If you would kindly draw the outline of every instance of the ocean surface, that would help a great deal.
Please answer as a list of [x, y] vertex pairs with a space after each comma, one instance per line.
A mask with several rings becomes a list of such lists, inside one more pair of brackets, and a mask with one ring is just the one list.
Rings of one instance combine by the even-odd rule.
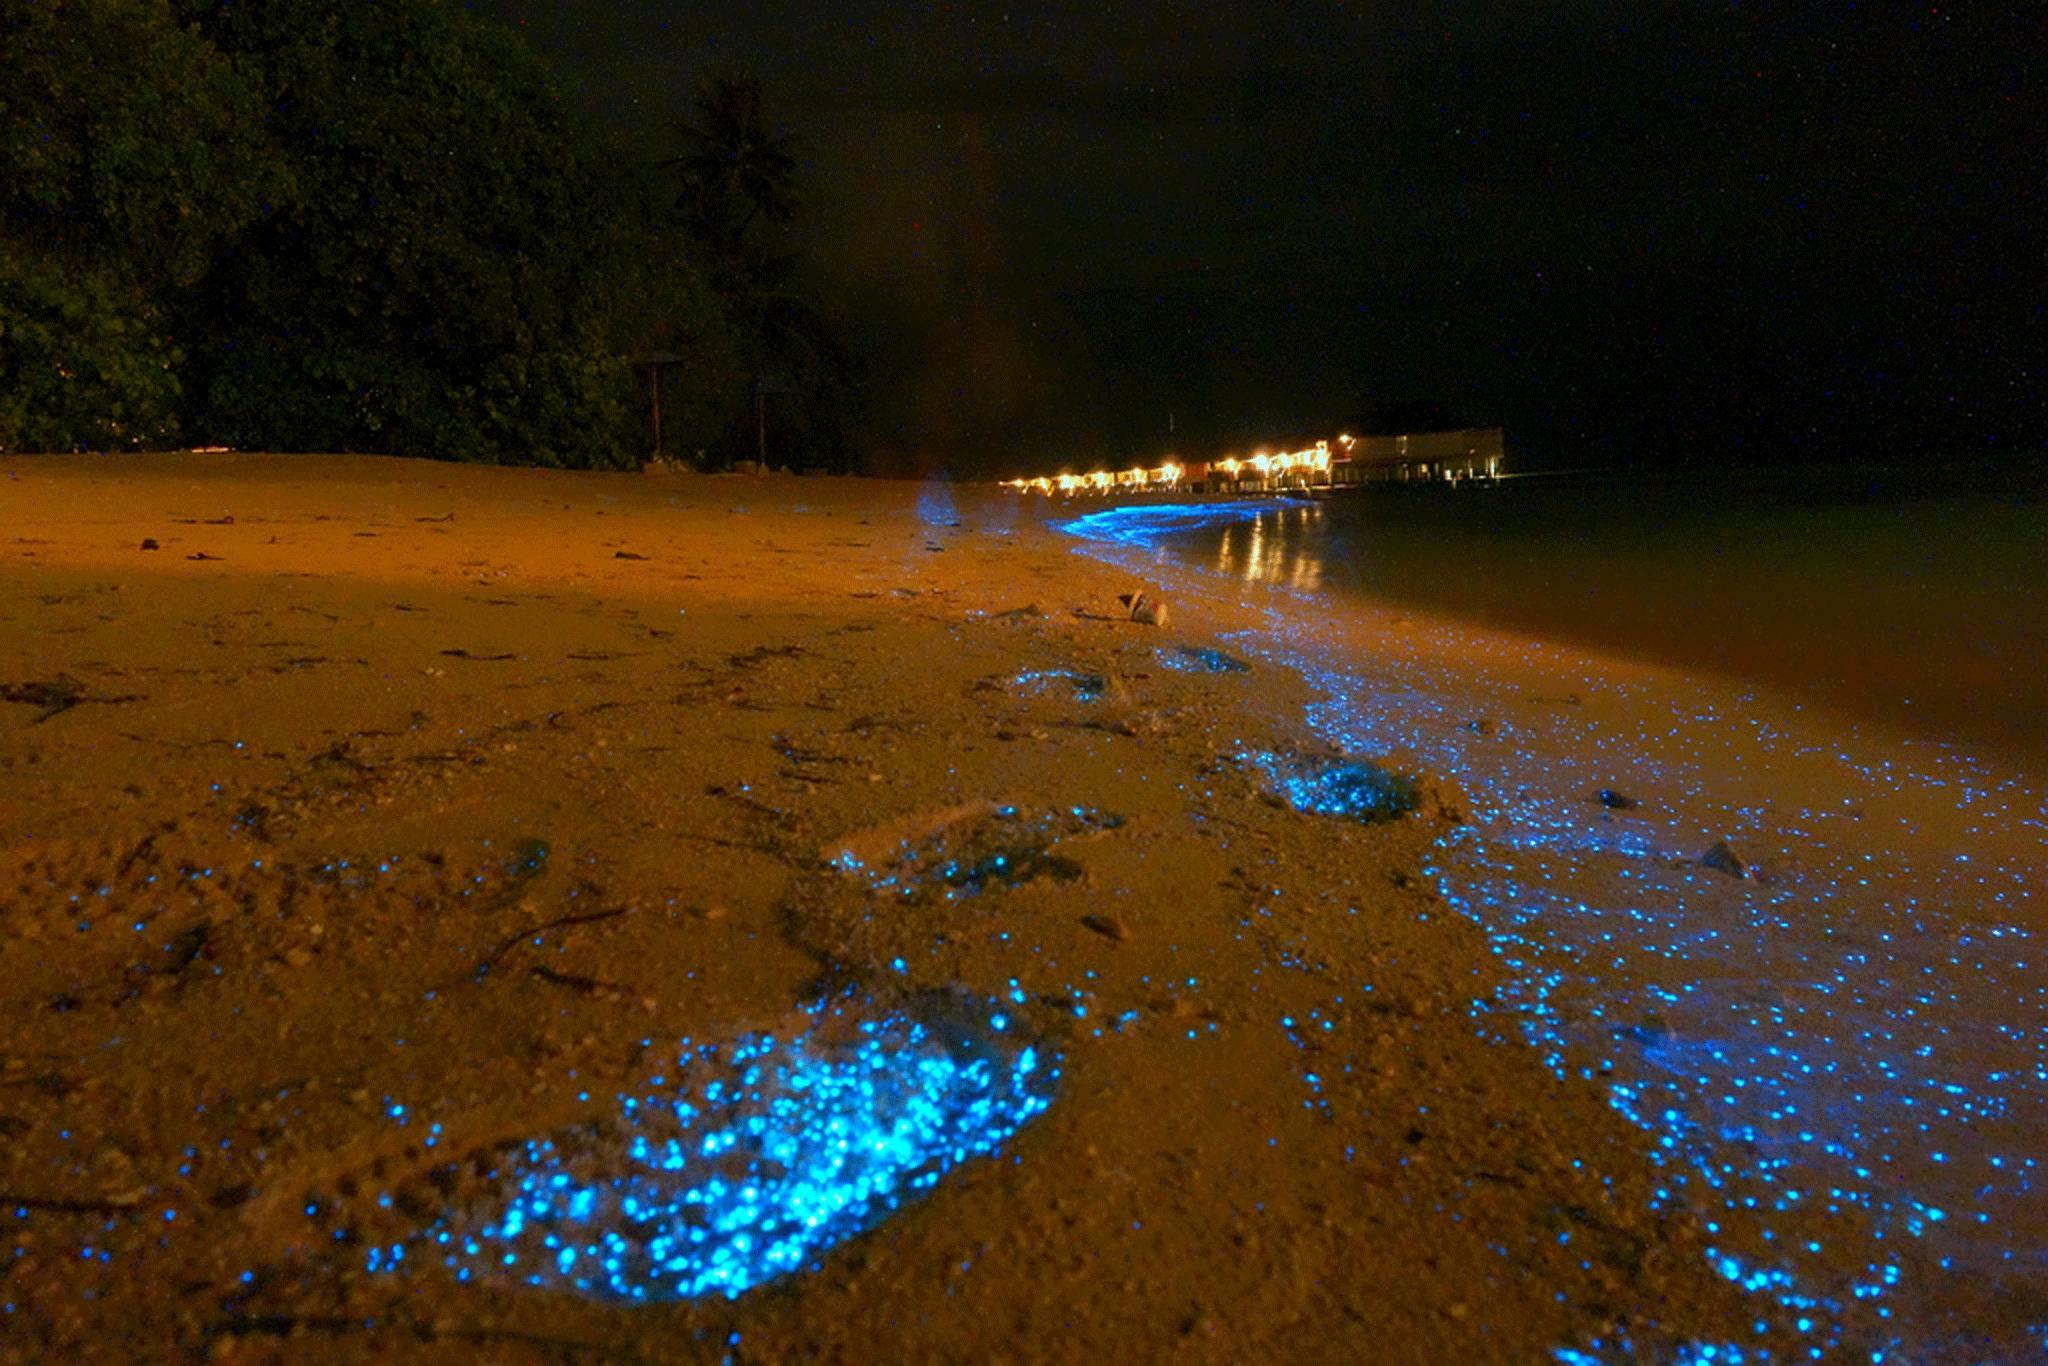
[[1197, 525], [1158, 544], [1209, 567], [1251, 582], [1374, 597], [1465, 620], [1746, 680], [1923, 737], [1994, 750], [2037, 767], [2048, 762], [2048, 468], [2021, 473], [1907, 468], [1720, 474], [1709, 477], [1532, 476], [1483, 486], [1368, 489], [1275, 506], [1248, 520]]
[[[1556, 1346], [1554, 1363], [2000, 1362], [2048, 1359], [2048, 822], [2043, 780], [2043, 485], [1949, 476], [1838, 473], [1691, 481], [1531, 480], [1484, 489], [1367, 491], [1314, 502], [1072, 503], [1058, 524], [1083, 552], [1126, 568], [1177, 601], [1251, 611], [1221, 642], [1259, 667], [1295, 670], [1312, 686], [1307, 728], [1338, 751], [1450, 780], [1470, 817], [1440, 839], [1424, 873], [1447, 907], [1482, 929], [1494, 959], [1468, 1005], [1474, 1029], [1537, 1050], [1559, 1078], [1596, 1085], [1639, 1130], [1659, 1181], [1652, 1208], [1690, 1221], [1710, 1268], [1746, 1292], [1744, 1313], [1721, 1324], [1618, 1320], [1602, 1337]], [[1681, 667], [1649, 671], [1615, 663], [1620, 653]]]

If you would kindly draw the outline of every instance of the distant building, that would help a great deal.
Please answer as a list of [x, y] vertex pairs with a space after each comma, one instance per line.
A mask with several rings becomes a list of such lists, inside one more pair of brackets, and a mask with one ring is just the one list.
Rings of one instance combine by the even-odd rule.
[[1491, 427], [1361, 436], [1343, 434], [1293, 450], [1260, 449], [1246, 456], [1226, 456], [1213, 460], [1170, 461], [1161, 467], [1013, 479], [1005, 483], [1015, 490], [1067, 496], [1131, 494], [1166, 491], [1233, 494], [1313, 492], [1377, 482], [1460, 483], [1498, 479], [1505, 471], [1504, 429]]
[[1505, 468], [1504, 428], [1491, 427], [1359, 437], [1346, 449], [1340, 441], [1332, 467], [1332, 484], [1343, 485], [1390, 479], [1453, 481], [1497, 478]]
[[1303, 450], [1273, 456], [1263, 452], [1248, 457], [1186, 463], [1180, 486], [1199, 492], [1256, 493], [1339, 488], [1377, 482], [1460, 482], [1497, 479], [1506, 469], [1504, 428], [1493, 427], [1354, 437], [1346, 434]]

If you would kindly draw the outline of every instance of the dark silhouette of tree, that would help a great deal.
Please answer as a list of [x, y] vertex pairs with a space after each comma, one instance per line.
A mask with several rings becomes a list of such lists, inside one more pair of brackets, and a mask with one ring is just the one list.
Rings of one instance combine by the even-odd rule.
[[541, 60], [515, 34], [438, 0], [338, 5], [329, 0], [269, 0], [259, 5], [192, 3], [200, 31], [262, 81], [269, 133], [291, 167], [295, 192], [217, 264], [187, 314], [190, 329], [215, 339], [192, 370], [200, 420], [232, 445], [281, 449], [340, 449], [583, 465], [625, 463], [635, 404], [632, 379], [606, 332], [607, 273], [622, 266], [610, 234], [621, 205], [598, 149], [568, 114]]
[[772, 129], [765, 120], [762, 83], [744, 72], [730, 71], [711, 76], [695, 95], [693, 116], [680, 122], [676, 132], [685, 149], [667, 164], [682, 180], [676, 206], [690, 232], [729, 265], [741, 265], [749, 231], [760, 220], [784, 226], [794, 218], [796, 160], [792, 138]]
[[256, 91], [221, 53], [177, 24], [167, 0], [112, 0], [62, 5], [45, 0], [0, 0], [0, 354], [0, 450], [118, 448], [163, 444], [174, 436], [181, 389], [177, 370], [193, 341], [174, 335], [166, 304], [173, 293], [204, 275], [219, 248], [257, 219], [286, 183], [263, 128]]
[[796, 287], [797, 263], [763, 227], [786, 227], [797, 212], [793, 143], [766, 123], [760, 83], [737, 73], [707, 81], [667, 169], [620, 154], [572, 112], [540, 57], [513, 31], [446, 0], [0, 0], [0, 450], [162, 446], [182, 437], [257, 449], [352, 450], [578, 466], [626, 466], [643, 455], [643, 393], [627, 357], [653, 351], [684, 357], [662, 381], [667, 430], [677, 447], [728, 460], [752, 453], [760, 434], [758, 395], [776, 391], [772, 451], [778, 463], [846, 465], [853, 361], [825, 314]]
[[692, 115], [674, 128], [682, 151], [662, 164], [678, 183], [674, 206], [678, 220], [707, 261], [744, 365], [742, 404], [724, 430], [705, 447], [707, 459], [718, 465], [765, 455], [771, 463], [845, 470], [854, 464], [852, 438], [860, 389], [858, 359], [842, 338], [840, 328], [801, 286], [801, 262], [760, 229], [792, 225], [798, 209], [796, 140], [770, 123], [762, 82], [747, 73], [728, 70], [707, 78], [696, 91]]

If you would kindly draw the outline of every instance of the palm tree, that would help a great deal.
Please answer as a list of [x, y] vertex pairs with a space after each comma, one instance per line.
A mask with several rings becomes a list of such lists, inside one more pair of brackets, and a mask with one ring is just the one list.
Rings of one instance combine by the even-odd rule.
[[701, 84], [694, 101], [694, 115], [681, 121], [677, 128], [686, 151], [666, 164], [680, 173], [682, 185], [676, 205], [693, 233], [722, 257], [736, 264], [749, 229], [759, 218], [778, 224], [790, 222], [795, 209], [794, 176], [796, 165], [791, 138], [770, 130], [762, 114], [763, 94], [759, 79], [735, 70], [714, 75]]

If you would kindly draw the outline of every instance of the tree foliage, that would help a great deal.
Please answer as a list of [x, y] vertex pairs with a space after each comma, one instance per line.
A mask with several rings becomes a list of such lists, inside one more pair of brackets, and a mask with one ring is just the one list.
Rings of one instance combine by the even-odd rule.
[[0, 0], [0, 353], [0, 449], [162, 445], [178, 435], [250, 448], [356, 450], [582, 466], [623, 465], [643, 453], [643, 394], [626, 358], [653, 349], [683, 355], [663, 391], [672, 447], [731, 453], [763, 372], [793, 372], [832, 349], [830, 329], [787, 288], [788, 260], [761, 250], [760, 225], [786, 225], [795, 209], [793, 152], [763, 121], [761, 87], [740, 77], [699, 108], [695, 131], [667, 171], [619, 154], [572, 115], [539, 58], [515, 33], [441, 0]]
[[180, 346], [167, 327], [164, 296], [204, 274], [215, 251], [256, 217], [284, 184], [263, 134], [256, 93], [222, 54], [175, 22], [167, 0], [0, 0], [0, 214], [0, 449], [140, 446], [163, 442], [175, 432]]
[[292, 163], [294, 194], [256, 227], [189, 302], [187, 316], [217, 337], [200, 368], [201, 406], [222, 437], [236, 445], [310, 449], [362, 449], [479, 459], [511, 454], [549, 464], [596, 465], [617, 462], [632, 400], [630, 378], [606, 336], [604, 271], [621, 265], [608, 250], [613, 194], [535, 57], [512, 34], [435, 0], [342, 5], [325, 0], [272, 0], [261, 4], [194, 5], [194, 18], [218, 47], [261, 73], [270, 135]]
[[750, 230], [757, 222], [779, 225], [790, 223], [796, 210], [795, 179], [797, 164], [792, 138], [773, 129], [765, 116], [763, 87], [758, 79], [740, 71], [726, 71], [708, 78], [695, 93], [693, 116], [680, 122], [676, 132], [685, 149], [668, 163], [678, 174], [681, 187], [675, 204], [694, 236], [714, 249], [728, 266], [742, 265]]
[[675, 128], [682, 151], [666, 164], [677, 179], [676, 212], [706, 261], [736, 337], [738, 357], [750, 370], [757, 404], [720, 430], [706, 454], [720, 463], [766, 455], [772, 463], [798, 463], [832, 469], [851, 469], [855, 459], [851, 444], [861, 386], [858, 366], [838, 327], [800, 286], [797, 259], [787, 251], [784, 230], [798, 215], [796, 143], [769, 122], [761, 82], [744, 72], [724, 71], [705, 79], [695, 94], [692, 114]]

